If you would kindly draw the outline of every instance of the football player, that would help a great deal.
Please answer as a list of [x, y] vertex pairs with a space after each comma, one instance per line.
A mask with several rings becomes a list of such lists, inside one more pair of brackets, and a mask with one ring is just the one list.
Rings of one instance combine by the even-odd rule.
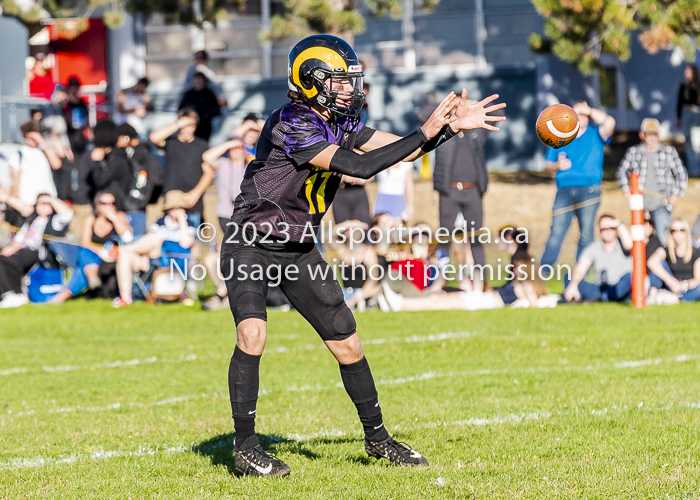
[[229, 387], [235, 431], [235, 468], [238, 473], [259, 476], [284, 476], [290, 473], [289, 465], [263, 451], [255, 434], [256, 405], [259, 389], [259, 365], [266, 341], [266, 297], [269, 284], [281, 279], [279, 286], [291, 303], [315, 329], [339, 363], [344, 387], [357, 409], [365, 434], [365, 449], [370, 456], [387, 459], [397, 466], [418, 466], [429, 464], [420, 453], [394, 440], [385, 428], [371, 371], [363, 352], [352, 313], [345, 303], [341, 289], [314, 244], [314, 237], [344, 175], [367, 179], [401, 161], [412, 161], [465, 129], [500, 130], [487, 122], [503, 121], [506, 117], [490, 115], [506, 104], [490, 104], [499, 97], [492, 95], [477, 103], [467, 100], [466, 89], [460, 95], [448, 94], [421, 128], [404, 138], [369, 128], [358, 120], [364, 101], [362, 68], [352, 47], [336, 35], [310, 35], [296, 44], [290, 52], [288, 71], [290, 102], [273, 112], [264, 125], [257, 147], [256, 158], [248, 165], [222, 245], [221, 270], [226, 280], [230, 305], [237, 329], [237, 342], [229, 367]]

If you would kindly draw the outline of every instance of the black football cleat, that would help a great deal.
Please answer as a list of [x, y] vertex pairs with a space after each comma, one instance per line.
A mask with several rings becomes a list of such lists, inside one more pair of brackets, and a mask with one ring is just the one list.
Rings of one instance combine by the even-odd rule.
[[291, 469], [287, 464], [264, 451], [259, 444], [251, 448], [244, 450], [235, 450], [235, 470], [237, 474], [264, 477], [280, 477], [287, 476], [291, 473]]
[[428, 461], [417, 451], [402, 443], [397, 442], [393, 438], [389, 438], [381, 442], [374, 442], [365, 440], [365, 449], [369, 456], [377, 458], [386, 458], [395, 466], [413, 467], [418, 466], [429, 466]]

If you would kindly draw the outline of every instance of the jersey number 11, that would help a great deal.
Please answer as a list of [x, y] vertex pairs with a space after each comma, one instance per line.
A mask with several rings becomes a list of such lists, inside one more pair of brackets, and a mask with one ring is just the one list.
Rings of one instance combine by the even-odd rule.
[[306, 185], [305, 190], [306, 197], [309, 204], [309, 214], [325, 213], [327, 209], [325, 199], [325, 190], [327, 182], [333, 174], [332, 172], [320, 169], [318, 169], [308, 177], [305, 182]]

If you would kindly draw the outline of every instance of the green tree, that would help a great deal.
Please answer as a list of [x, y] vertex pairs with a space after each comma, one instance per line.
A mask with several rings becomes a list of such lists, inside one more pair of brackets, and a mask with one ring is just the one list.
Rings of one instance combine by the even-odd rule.
[[601, 54], [611, 54], [624, 61], [630, 58], [630, 37], [633, 30], [639, 30], [638, 38], [643, 47], [651, 54], [676, 47], [681, 47], [687, 60], [694, 61], [697, 39], [700, 34], [700, 0], [532, 0], [533, 5], [545, 19], [544, 37], [537, 33], [531, 34], [530, 45], [533, 50], [540, 52], [553, 52], [562, 59], [571, 63], [584, 73], [589, 73], [597, 67]]
[[[330, 33], [347, 37], [365, 31], [365, 22], [360, 9], [362, 2], [358, 0], [285, 0], [283, 15], [274, 16], [271, 23], [270, 33], [264, 35], [276, 38], [281, 38], [287, 36], [304, 36], [316, 33]], [[365, 0], [370, 15], [375, 16], [389, 15], [395, 18], [400, 18], [403, 12], [404, 0]], [[425, 10], [432, 10], [441, 0], [421, 0], [421, 8]]]
[[150, 14], [155, 13], [165, 14], [167, 22], [189, 24], [215, 23], [227, 17], [229, 11], [243, 8], [245, 0], [37, 0], [31, 4], [25, 1], [11, 0], [1, 0], [3, 14], [15, 17], [27, 23], [37, 23], [46, 18], [56, 19], [60, 28], [64, 28], [64, 35], [72, 33], [76, 36], [87, 28], [87, 19], [91, 17], [97, 8], [101, 10], [105, 24], [111, 28], [117, 28], [123, 23], [126, 12]]

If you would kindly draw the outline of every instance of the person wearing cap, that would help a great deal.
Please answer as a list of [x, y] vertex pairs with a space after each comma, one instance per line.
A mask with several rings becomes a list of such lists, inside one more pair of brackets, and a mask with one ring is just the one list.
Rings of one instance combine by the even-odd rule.
[[187, 195], [182, 191], [174, 190], [166, 193], [163, 208], [165, 215], [150, 227], [149, 233], [134, 243], [120, 247], [117, 262], [117, 278], [120, 295], [113, 302], [113, 307], [117, 308], [130, 305], [132, 300], [133, 273], [139, 271], [146, 272], [151, 265], [151, 259], [159, 259], [164, 242], [171, 242], [176, 243], [185, 250], [191, 248], [195, 242], [196, 228], [192, 222], [188, 220], [185, 210], [187, 206]]
[[630, 193], [629, 178], [632, 172], [638, 172], [640, 187], [643, 191], [644, 201], [644, 208], [651, 214], [657, 234], [663, 245], [665, 245], [674, 205], [683, 197], [687, 186], [687, 173], [674, 147], [659, 143], [660, 123], [656, 118], [645, 118], [642, 122], [639, 134], [642, 143], [629, 148], [618, 169], [616, 175], [621, 189], [629, 199]]

